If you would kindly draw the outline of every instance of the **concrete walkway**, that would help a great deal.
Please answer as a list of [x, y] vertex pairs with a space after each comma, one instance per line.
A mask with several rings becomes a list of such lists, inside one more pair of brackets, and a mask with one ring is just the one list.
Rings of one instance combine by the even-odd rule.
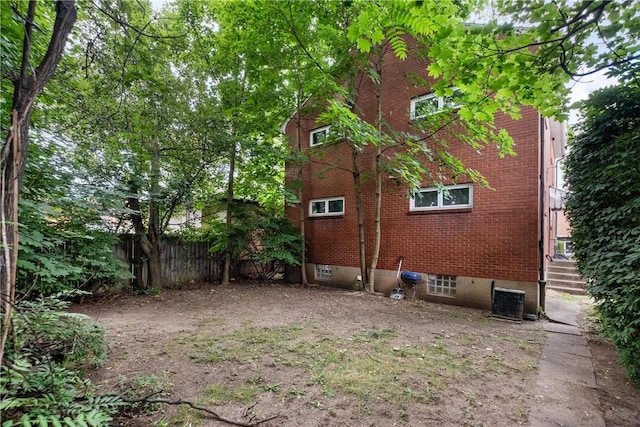
[[542, 326], [547, 333], [546, 341], [542, 353], [538, 379], [534, 393], [535, 402], [529, 416], [529, 427], [561, 426], [606, 427], [599, 401], [592, 361], [592, 355], [585, 339], [578, 328], [578, 317], [584, 305], [581, 299], [568, 297], [564, 294], [552, 291], [547, 294], [546, 303], [546, 313], [550, 320], [542, 322]]

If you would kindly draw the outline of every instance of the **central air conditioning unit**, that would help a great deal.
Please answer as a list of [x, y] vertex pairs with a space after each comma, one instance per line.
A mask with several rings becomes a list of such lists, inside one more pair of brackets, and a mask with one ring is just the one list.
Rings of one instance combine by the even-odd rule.
[[525, 292], [520, 290], [500, 288], [495, 288], [493, 292], [492, 305], [492, 312], [494, 316], [515, 320], [522, 320], [524, 308]]

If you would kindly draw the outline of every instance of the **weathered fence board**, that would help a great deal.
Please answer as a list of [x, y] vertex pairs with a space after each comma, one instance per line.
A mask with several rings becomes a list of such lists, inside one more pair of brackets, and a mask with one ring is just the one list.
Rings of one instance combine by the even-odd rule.
[[[184, 243], [173, 237], [164, 237], [161, 241], [161, 255], [162, 273], [166, 281], [165, 286], [173, 286], [193, 282], [211, 282], [219, 280], [221, 275], [222, 259], [217, 255], [209, 252], [209, 243]], [[133, 277], [125, 281], [125, 285], [143, 287], [148, 283], [148, 270], [145, 258], [141, 251], [139, 241], [135, 235], [120, 235], [119, 243], [112, 247], [115, 254], [125, 263], [127, 270]]]

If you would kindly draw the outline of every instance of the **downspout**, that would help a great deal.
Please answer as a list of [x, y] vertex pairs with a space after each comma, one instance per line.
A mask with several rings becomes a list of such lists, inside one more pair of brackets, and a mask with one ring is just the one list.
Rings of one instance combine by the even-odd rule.
[[545, 210], [545, 174], [545, 123], [545, 119], [541, 114], [540, 119], [540, 190], [539, 210], [540, 230], [538, 262], [539, 266], [539, 278], [538, 282], [540, 299], [540, 306], [544, 312], [545, 309], [546, 287], [545, 267], [544, 269], [545, 259], [544, 247], [545, 233], [545, 222], [544, 218]]

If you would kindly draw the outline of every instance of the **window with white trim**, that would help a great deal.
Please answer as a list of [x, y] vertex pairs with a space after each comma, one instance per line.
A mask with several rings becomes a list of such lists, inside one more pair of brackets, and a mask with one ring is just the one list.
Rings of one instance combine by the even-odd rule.
[[440, 275], [428, 274], [428, 292], [432, 294], [438, 294], [448, 296], [456, 296], [456, 286], [457, 276], [445, 275]]
[[473, 184], [459, 184], [440, 187], [423, 188], [416, 192], [410, 200], [410, 211], [444, 210], [449, 209], [471, 208], [473, 205]]
[[309, 216], [315, 217], [320, 216], [327, 216], [344, 215], [344, 197], [336, 197], [334, 198], [314, 199], [310, 200], [309, 205]]
[[330, 126], [322, 126], [324, 127], [317, 128], [310, 131], [310, 146], [317, 145], [322, 143], [328, 138], [329, 130]]
[[461, 91], [455, 87], [449, 88], [453, 91], [451, 95], [437, 96], [433, 93], [428, 94], [411, 99], [410, 114], [411, 119], [417, 119], [422, 118], [428, 115], [435, 114], [448, 109], [455, 109], [461, 107], [460, 99], [461, 95]]

